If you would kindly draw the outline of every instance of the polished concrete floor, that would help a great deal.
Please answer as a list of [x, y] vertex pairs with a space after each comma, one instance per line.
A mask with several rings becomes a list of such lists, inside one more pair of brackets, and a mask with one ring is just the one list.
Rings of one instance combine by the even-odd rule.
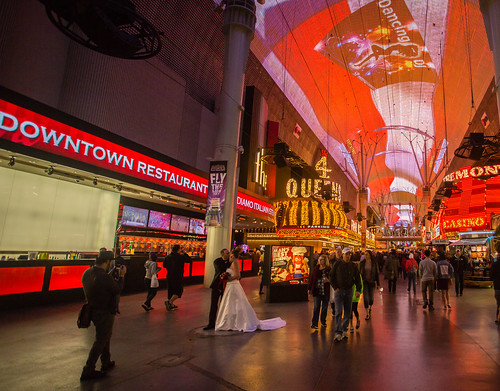
[[104, 380], [80, 383], [79, 377], [94, 335], [94, 326], [87, 330], [76, 329], [76, 318], [80, 303], [0, 313], [0, 390], [152, 390], [454, 390], [500, 390], [500, 329], [494, 322], [495, 301], [493, 289], [466, 289], [462, 297], [456, 297], [451, 287], [451, 310], [443, 310], [440, 298], [435, 300], [436, 310], [430, 313], [422, 309], [420, 293], [408, 295], [403, 283], [399, 282], [397, 294], [377, 293], [371, 321], [364, 321], [365, 311], [361, 308], [361, 327], [346, 340], [335, 344], [330, 313], [327, 327], [314, 331], [310, 329], [312, 302], [268, 304], [257, 293], [258, 279], [254, 277], [242, 280], [243, 286], [260, 319], [280, 316], [287, 321], [287, 327], [278, 330], [250, 333], [216, 333], [201, 330], [207, 321], [210, 291], [200, 286], [187, 287], [176, 312], [166, 312], [164, 307], [165, 291], [160, 291], [153, 303], [154, 311], [146, 313], [140, 308], [145, 295], [122, 296], [121, 313], [116, 319], [111, 351], [117, 366]]

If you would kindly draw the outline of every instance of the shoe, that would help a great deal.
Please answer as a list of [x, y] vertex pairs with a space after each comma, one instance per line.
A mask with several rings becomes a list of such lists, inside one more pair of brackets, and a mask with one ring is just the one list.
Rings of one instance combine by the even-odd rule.
[[311, 329], [317, 330], [319, 327], [316, 325], [311, 325]]
[[264, 294], [264, 292], [260, 291], [259, 294]]
[[173, 304], [170, 306], [174, 309], [178, 309], [178, 306], [177, 306]]
[[167, 311], [172, 311], [173, 309], [172, 305], [169, 301], [165, 301], [165, 304]]
[[154, 308], [150, 306], [148, 309], [149, 311], [154, 310]]
[[105, 372], [110, 370], [114, 368], [115, 366], [115, 361], [108, 361], [110, 362], [104, 363], [102, 364], [101, 368], [101, 372]]
[[429, 311], [433, 311], [434, 309], [435, 308], [431, 305], [429, 305]]
[[90, 370], [84, 368], [81, 375], [80, 380], [80, 381], [93, 380], [100, 379], [106, 376], [106, 372], [98, 371], [94, 369]]
[[460, 292], [460, 296], [463, 296], [462, 292], [461, 294]]
[[448, 304], [447, 307], [449, 309], [451, 309], [451, 305]]
[[342, 334], [342, 339], [348, 339], [348, 335], [347, 331], [344, 331]]
[[141, 305], [143, 309], [147, 312], [150, 310], [150, 306], [149, 308], [146, 304], [143, 304]]
[[202, 329], [205, 330], [210, 330], [215, 329], [215, 326], [209, 325], [206, 326]]
[[327, 323], [322, 323], [321, 326], [323, 327], [327, 327]]
[[351, 326], [350, 329], [350, 333], [354, 333], [354, 327]]
[[360, 321], [358, 318], [356, 324], [356, 329], [359, 329], [360, 327]]
[[336, 342], [338, 342], [342, 340], [342, 335], [340, 334], [336, 334], [334, 340]]
[[447, 306], [445, 304], [443, 308], [444, 308], [445, 311], [447, 308]]
[[424, 302], [423, 309], [426, 309], [428, 305], [429, 304], [425, 303]]

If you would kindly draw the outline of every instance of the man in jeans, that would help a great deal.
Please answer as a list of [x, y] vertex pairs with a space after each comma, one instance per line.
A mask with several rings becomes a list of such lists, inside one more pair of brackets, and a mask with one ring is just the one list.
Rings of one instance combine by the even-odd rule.
[[[423, 309], [426, 309], [428, 305], [430, 311], [434, 310], [433, 303], [433, 293], [435, 284], [435, 280], [437, 277], [437, 265], [430, 257], [431, 252], [427, 249], [424, 253], [425, 257], [420, 263], [419, 268], [419, 274], [421, 278], [421, 285], [423, 300], [424, 302]], [[429, 292], [429, 300], [427, 294], [427, 289]]]
[[353, 285], [356, 285], [356, 297], [360, 297], [361, 281], [359, 271], [356, 265], [351, 262], [352, 253], [352, 249], [345, 247], [342, 251], [343, 261], [338, 261], [334, 264], [330, 273], [330, 282], [334, 292], [335, 307], [336, 311], [335, 316], [335, 341], [340, 341], [347, 337], [347, 332], [352, 309]]

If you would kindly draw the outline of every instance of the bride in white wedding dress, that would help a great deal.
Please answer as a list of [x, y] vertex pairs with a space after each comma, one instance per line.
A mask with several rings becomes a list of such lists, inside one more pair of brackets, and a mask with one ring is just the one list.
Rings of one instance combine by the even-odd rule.
[[247, 299], [246, 295], [239, 281], [240, 277], [240, 265], [237, 259], [240, 250], [234, 249], [230, 257], [231, 265], [226, 271], [229, 275], [224, 293], [219, 308], [216, 320], [215, 331], [234, 330], [246, 332], [252, 332], [258, 329], [265, 330], [274, 330], [285, 326], [287, 322], [278, 317], [265, 320], [259, 320]]

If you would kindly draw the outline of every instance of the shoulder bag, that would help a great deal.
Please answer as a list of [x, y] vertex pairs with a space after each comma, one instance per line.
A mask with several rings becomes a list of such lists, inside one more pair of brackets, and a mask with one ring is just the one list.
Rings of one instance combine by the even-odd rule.
[[78, 328], [86, 328], [90, 327], [91, 321], [91, 308], [89, 304], [88, 303], [84, 303], [81, 308], [77, 319], [77, 324]]
[[159, 287], [159, 283], [156, 272], [155, 274], [152, 275], [150, 287], [153, 288], [157, 288]]

